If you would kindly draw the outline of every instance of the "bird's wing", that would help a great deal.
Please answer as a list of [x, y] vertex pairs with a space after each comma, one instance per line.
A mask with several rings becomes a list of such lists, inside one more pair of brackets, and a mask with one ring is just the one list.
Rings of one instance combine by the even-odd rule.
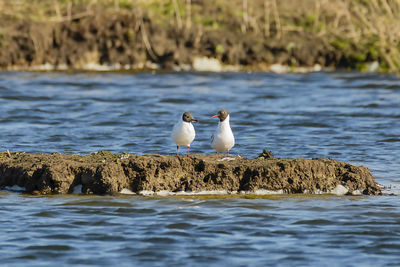
[[175, 135], [178, 134], [179, 128], [179, 123], [176, 123], [173, 127], [171, 135], [171, 136], [173, 139]]

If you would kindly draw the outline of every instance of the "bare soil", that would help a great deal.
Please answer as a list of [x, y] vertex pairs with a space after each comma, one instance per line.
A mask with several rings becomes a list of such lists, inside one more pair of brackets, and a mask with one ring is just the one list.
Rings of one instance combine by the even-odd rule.
[[228, 27], [215, 29], [211, 28], [205, 28], [201, 25], [194, 25], [190, 28], [177, 29], [176, 25], [160, 24], [151, 19], [145, 13], [141, 18], [134, 14], [124, 14], [104, 15], [100, 14], [73, 20], [56, 23], [28, 21], [20, 21], [9, 25], [6, 29], [7, 34], [0, 36], [0, 69], [29, 69], [33, 67], [47, 64], [55, 68], [86, 69], [88, 64], [114, 66], [118, 69], [145, 69], [149, 64], [155, 64], [161, 69], [173, 69], [177, 66], [192, 66], [195, 57], [206, 57], [217, 58], [222, 64], [231, 65], [239, 65], [249, 69], [260, 70], [267, 69], [269, 65], [276, 64], [311, 67], [317, 64], [324, 66], [339, 66], [348, 64], [342, 61], [342, 52], [333, 50], [329, 43], [316, 35], [305, 32], [295, 32], [278, 39], [274, 37], [265, 37], [259, 32], [250, 32], [242, 33]]

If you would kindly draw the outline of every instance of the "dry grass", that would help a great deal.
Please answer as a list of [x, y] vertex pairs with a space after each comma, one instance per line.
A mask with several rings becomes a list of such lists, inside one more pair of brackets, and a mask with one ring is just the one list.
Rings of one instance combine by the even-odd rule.
[[316, 25], [323, 25], [319, 28], [314, 28], [318, 34], [328, 36], [332, 41], [337, 40], [345, 40], [351, 45], [355, 46], [359, 45], [365, 49], [370, 50], [369, 57], [376, 57], [380, 56], [387, 66], [390, 71], [398, 71], [400, 68], [400, 55], [399, 51], [400, 47], [400, 0], [377, 0], [363, 1], [359, 0], [355, 1], [342, 1], [314, 0], [320, 11], [319, 16], [315, 17]]
[[379, 60], [384, 68], [391, 72], [400, 70], [400, 0], [340, 0], [336, 1], [324, 0], [305, 0], [301, 1], [293, 0], [257, 0], [248, 2], [248, 24], [252, 31], [263, 32], [266, 37], [280, 38], [293, 32], [310, 32], [329, 41], [335, 49], [340, 49], [345, 52], [353, 54], [354, 60], [361, 62]]

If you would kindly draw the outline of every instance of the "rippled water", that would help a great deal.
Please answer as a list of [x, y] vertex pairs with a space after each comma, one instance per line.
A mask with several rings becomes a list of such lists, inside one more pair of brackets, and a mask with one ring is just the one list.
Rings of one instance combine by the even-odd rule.
[[[391, 192], [397, 192], [400, 184], [400, 161], [398, 154], [400, 147], [400, 78], [395, 76], [349, 73], [317, 73], [301, 75], [291, 74], [249, 73], [235, 74], [187, 73], [127, 74], [105, 73], [81, 73], [77, 74], [2, 72], [0, 76], [0, 150], [50, 153], [54, 152], [86, 154], [102, 150], [143, 154], [152, 153], [175, 154], [175, 147], [169, 136], [172, 126], [183, 111], [190, 111], [200, 122], [196, 125], [197, 137], [191, 148], [193, 153], [213, 153], [208, 140], [218, 121], [210, 118], [222, 107], [231, 112], [231, 124], [236, 137], [236, 144], [231, 153], [255, 158], [265, 147], [279, 157], [328, 157], [369, 167], [378, 182], [392, 188]], [[0, 194], [0, 260], [5, 266], [76, 265], [134, 265], [240, 265], [263, 266], [268, 265], [391, 266], [400, 265], [400, 205], [399, 196], [359, 197], [304, 196], [298, 197], [278, 196], [252, 199], [244, 198], [109, 196], [58, 196], [36, 197], [3, 190]]]

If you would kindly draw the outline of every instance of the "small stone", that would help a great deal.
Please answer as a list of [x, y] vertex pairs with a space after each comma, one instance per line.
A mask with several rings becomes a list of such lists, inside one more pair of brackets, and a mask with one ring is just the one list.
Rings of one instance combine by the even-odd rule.
[[336, 186], [335, 189], [331, 190], [331, 193], [339, 196], [347, 194], [347, 192], [350, 190], [348, 189], [342, 185], [340, 184]]

